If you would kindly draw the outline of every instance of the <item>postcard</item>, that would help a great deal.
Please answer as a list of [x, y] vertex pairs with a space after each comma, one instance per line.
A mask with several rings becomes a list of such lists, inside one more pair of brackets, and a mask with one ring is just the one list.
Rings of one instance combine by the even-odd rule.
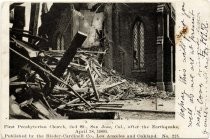
[[76, 1], [1, 1], [0, 16], [1, 20], [0, 37], [1, 50], [0, 93], [0, 139], [126, 139], [161, 138], [210, 138], [209, 117], [210, 92], [209, 73], [209, 54], [210, 34], [209, 30], [210, 18], [210, 2], [206, 0], [191, 1], [187, 0], [167, 1], [138, 1], [134, 0], [104, 1], [88, 1], [80, 0]]

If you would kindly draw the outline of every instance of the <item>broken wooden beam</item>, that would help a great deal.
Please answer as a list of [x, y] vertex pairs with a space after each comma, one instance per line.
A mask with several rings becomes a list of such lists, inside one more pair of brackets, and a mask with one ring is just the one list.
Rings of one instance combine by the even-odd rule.
[[31, 47], [29, 45], [22, 41], [16, 39], [12, 37], [10, 38], [20, 47], [24, 49], [28, 52], [28, 55], [32, 58], [33, 57], [37, 57], [39, 52], [40, 51], [38, 51]]
[[[90, 102], [91, 106], [96, 107], [113, 107], [122, 108], [124, 104], [120, 104], [108, 103], [91, 103]], [[65, 106], [70, 107], [81, 106], [85, 106], [85, 103], [79, 103], [77, 104], [68, 104]]]
[[71, 91], [80, 99], [84, 102], [90, 107], [92, 106], [82, 97], [68, 84], [64, 81], [56, 76], [52, 73], [39, 65], [28, 58], [24, 56], [15, 50], [10, 47], [10, 50], [17, 54], [18, 55], [23, 58], [28, 62], [35, 66], [44, 72], [51, 76], [51, 77], [59, 82], [60, 82], [66, 85], [69, 89]]
[[63, 74], [66, 69], [74, 57], [76, 53], [78, 48], [82, 46], [83, 43], [87, 37], [87, 35], [81, 32], [77, 32], [72, 41], [70, 46], [69, 47], [66, 51], [61, 59], [53, 72], [54, 75], [60, 78]]
[[10, 5], [10, 11], [16, 7], [14, 6], [17, 6], [23, 4], [22, 2], [20, 3], [16, 2], [11, 4]]
[[[84, 53], [97, 54], [106, 54], [106, 51], [93, 51], [83, 50], [81, 49], [76, 52], [80, 53]], [[54, 52], [63, 53], [66, 51], [64, 50], [50, 50], [50, 52]]]
[[82, 50], [78, 50], [79, 53], [84, 53], [97, 54], [106, 54], [106, 52], [98, 51], [92, 51]]
[[99, 101], [99, 95], [95, 85], [95, 82], [91, 73], [90, 67], [87, 69], [90, 79], [94, 92], [95, 96], [97, 101]]
[[[63, 74], [70, 63], [74, 57], [77, 52], [77, 49], [82, 46], [83, 43], [87, 37], [87, 35], [81, 32], [77, 32], [72, 41], [70, 45], [66, 51], [56, 67], [53, 72], [53, 76], [54, 75], [58, 78], [62, 77]], [[52, 77], [51, 80], [51, 86], [45, 86], [44, 89], [45, 93], [48, 94], [52, 91], [55, 85], [57, 84], [58, 80]]]
[[175, 112], [173, 111], [169, 111], [155, 110], [146, 110], [132, 109], [119, 108], [107, 107], [95, 107], [94, 109], [98, 110], [102, 110], [115, 111], [121, 111], [136, 112], [143, 112], [158, 113], [171, 114], [175, 114]]
[[10, 86], [15, 86], [28, 85], [39, 85], [37, 83], [29, 82], [25, 82], [21, 81], [19, 82], [10, 82]]
[[24, 37], [30, 38], [37, 41], [39, 40], [47, 42], [48, 40], [44, 38], [38, 36], [32, 35], [31, 36], [30, 32], [27, 32], [21, 29], [16, 29], [12, 28], [11, 30], [10, 28], [10, 33], [13, 34], [18, 35]]

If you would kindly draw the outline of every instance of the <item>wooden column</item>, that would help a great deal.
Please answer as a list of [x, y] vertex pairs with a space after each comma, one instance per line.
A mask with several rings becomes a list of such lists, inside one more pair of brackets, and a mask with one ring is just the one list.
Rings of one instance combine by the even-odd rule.
[[[32, 35], [37, 35], [38, 20], [39, 16], [39, 12], [40, 4], [38, 3], [32, 3], [31, 6], [30, 22], [29, 27], [29, 31], [30, 31]], [[29, 42], [32, 43], [33, 43], [33, 39], [29, 38]]]

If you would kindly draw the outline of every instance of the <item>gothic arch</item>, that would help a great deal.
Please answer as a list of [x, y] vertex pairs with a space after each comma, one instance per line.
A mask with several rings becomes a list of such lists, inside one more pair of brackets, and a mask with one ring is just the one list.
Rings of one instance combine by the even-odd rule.
[[132, 28], [132, 45], [133, 61], [133, 70], [140, 70], [145, 68], [145, 28], [144, 24], [141, 19], [140, 17], [136, 17], [133, 23]]

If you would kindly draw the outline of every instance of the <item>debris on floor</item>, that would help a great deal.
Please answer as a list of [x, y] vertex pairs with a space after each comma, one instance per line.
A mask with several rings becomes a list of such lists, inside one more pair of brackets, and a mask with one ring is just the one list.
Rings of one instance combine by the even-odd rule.
[[[132, 81], [124, 78], [114, 70], [105, 68], [99, 60], [102, 56], [106, 55], [106, 51], [95, 51], [87, 49], [80, 49], [87, 36], [84, 33], [78, 32], [72, 41], [67, 50], [63, 51], [54, 50], [44, 51], [39, 49], [38, 45], [29, 43], [15, 38], [14, 31], [21, 33], [21, 31], [11, 30], [10, 45], [10, 118], [21, 119], [99, 119], [119, 119], [119, 114], [115, 111], [109, 111], [110, 109], [115, 110], [121, 110], [124, 104], [120, 103], [121, 104], [112, 103], [118, 100], [134, 100], [140, 98], [160, 98], [165, 99], [170, 97], [168, 92], [160, 91], [154, 86], [150, 86], [145, 83]], [[41, 38], [34, 37], [35, 40], [46, 41]], [[163, 106], [163, 104], [158, 104], [154, 101], [158, 106]], [[107, 109], [107, 111], [99, 111], [103, 109]]]

